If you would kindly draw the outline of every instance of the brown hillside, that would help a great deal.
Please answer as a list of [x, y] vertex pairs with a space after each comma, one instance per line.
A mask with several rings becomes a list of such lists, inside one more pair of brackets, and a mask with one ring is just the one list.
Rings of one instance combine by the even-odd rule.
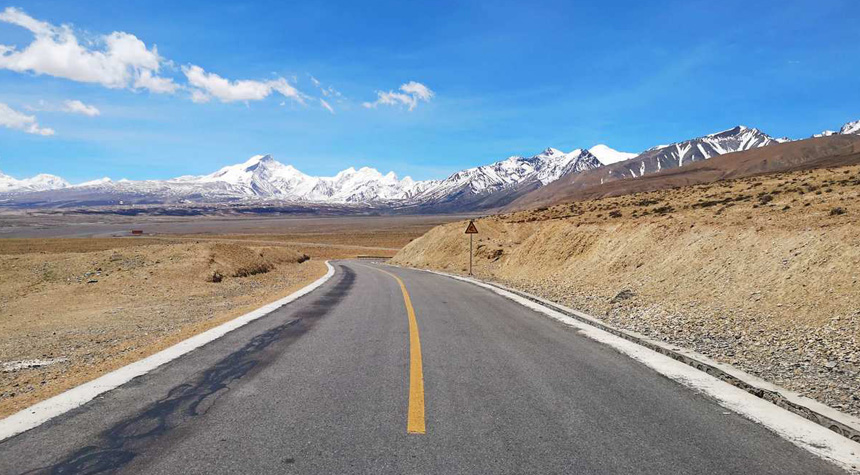
[[848, 165], [860, 163], [860, 135], [837, 135], [775, 145], [747, 151], [728, 154], [672, 169], [667, 169], [639, 178], [620, 179], [612, 177], [612, 171], [628, 167], [634, 159], [581, 173], [568, 175], [546, 186], [520, 197], [508, 206], [506, 210], [520, 210], [566, 202], [666, 189], [770, 173]]

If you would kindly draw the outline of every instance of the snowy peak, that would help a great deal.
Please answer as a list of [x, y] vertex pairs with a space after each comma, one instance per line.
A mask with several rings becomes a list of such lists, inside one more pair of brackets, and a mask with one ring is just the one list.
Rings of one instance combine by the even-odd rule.
[[331, 200], [339, 202], [372, 202], [402, 199], [409, 196], [415, 183], [410, 179], [399, 180], [394, 172], [390, 172], [384, 175], [376, 169], [368, 167], [363, 167], [356, 170], [353, 166], [340, 172], [331, 179], [321, 178], [320, 190], [327, 190], [326, 196]]
[[551, 147], [547, 147], [544, 151], [534, 157], [559, 157], [565, 155], [564, 152], [561, 151], [557, 149]]
[[257, 155], [240, 164], [234, 165], [224, 167], [212, 174], [200, 177], [200, 181], [218, 181], [235, 185], [241, 185], [251, 183], [255, 177], [272, 176], [297, 177], [304, 176], [291, 166], [286, 166], [277, 161], [270, 155]]
[[102, 186], [111, 184], [112, 180], [108, 177], [104, 177], [102, 178], [93, 180], [77, 184], [71, 186], [75, 188], [94, 187]]
[[839, 134], [843, 135], [856, 134], [860, 134], [860, 119], [855, 121], [846, 123], [840, 130]]
[[681, 166], [685, 163], [708, 159], [715, 156], [767, 146], [778, 142], [775, 139], [757, 129], [740, 125], [733, 128], [704, 136], [673, 144], [657, 150], [658, 157], [663, 161], [669, 160], [678, 162], [677, 166]]
[[16, 192], [39, 191], [47, 191], [61, 189], [69, 187], [69, 183], [60, 177], [48, 174], [40, 174], [33, 177], [19, 180], [0, 172], [0, 192]]
[[637, 177], [667, 169], [679, 167], [689, 163], [709, 159], [720, 155], [773, 145], [782, 141], [773, 138], [758, 129], [739, 125], [733, 128], [680, 142], [655, 147], [646, 151], [634, 158], [621, 162], [610, 171], [609, 175], [614, 178]]
[[826, 137], [836, 135], [856, 135], [860, 134], [860, 120], [856, 120], [847, 123], [842, 126], [838, 132], [831, 130], [825, 130], [820, 133], [816, 134], [812, 136], [813, 138]]
[[270, 155], [256, 155], [242, 163], [225, 167], [212, 174], [199, 177], [181, 177], [168, 182], [187, 184], [209, 184], [227, 192], [250, 198], [274, 198], [286, 200], [319, 202], [350, 203], [356, 202], [369, 203], [406, 198], [414, 193], [416, 184], [411, 178], [399, 180], [393, 171], [384, 175], [374, 168], [364, 167], [358, 169], [351, 167], [341, 171], [332, 177], [316, 177], [305, 174], [290, 165], [285, 165], [275, 159]]
[[588, 151], [583, 149], [576, 149], [568, 153], [559, 152], [550, 156], [545, 156], [535, 165], [535, 177], [543, 185], [550, 183], [569, 173], [577, 173], [589, 169], [597, 168], [601, 166], [600, 161], [592, 154]]
[[762, 147], [784, 142], [789, 139], [775, 139], [756, 128], [751, 128], [743, 125], [739, 125], [732, 128], [676, 143], [656, 146], [638, 155], [619, 152], [603, 145], [599, 145], [592, 148], [592, 154], [598, 157], [604, 165], [630, 161], [621, 168], [617, 168], [622, 176], [637, 177], [665, 169], [679, 167], [692, 162], [706, 160], [720, 155]]
[[246, 170], [251, 171], [257, 167], [262, 166], [266, 166], [267, 164], [271, 164], [275, 161], [269, 153], [264, 155], [257, 155], [253, 156], [247, 160], [243, 163], [232, 167], [240, 167]]
[[709, 134], [705, 137], [716, 138], [728, 138], [736, 136], [744, 133], [748, 131], [759, 132], [758, 129], [751, 129], [743, 125], [738, 125], [733, 128], [729, 129], [719, 132]]
[[31, 189], [41, 191], [59, 189], [69, 187], [70, 185], [67, 181], [60, 177], [49, 174], [40, 174], [25, 180], [26, 186]]
[[543, 152], [530, 157], [512, 156], [497, 162], [456, 172], [444, 180], [418, 183], [426, 188], [418, 192], [414, 199], [422, 202], [441, 201], [453, 196], [487, 194], [513, 189], [522, 184], [536, 183], [542, 186], [556, 180], [567, 173], [576, 172], [601, 166], [599, 160], [586, 150], [578, 149], [568, 153], [552, 148], [547, 148]]
[[588, 149], [589, 153], [595, 156], [603, 165], [607, 165], [635, 158], [638, 154], [635, 153], [621, 152], [610, 147], [604, 144], [599, 144]]

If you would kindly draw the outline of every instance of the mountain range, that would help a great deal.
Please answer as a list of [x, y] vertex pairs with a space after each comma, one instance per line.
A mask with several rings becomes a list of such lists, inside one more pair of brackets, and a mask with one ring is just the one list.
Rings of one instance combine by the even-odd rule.
[[30, 178], [19, 180], [0, 172], [0, 193], [39, 191], [55, 190], [69, 187], [71, 186], [68, 182], [60, 177], [48, 174], [40, 174]]
[[[70, 206], [171, 203], [218, 203], [272, 201], [335, 205], [359, 205], [377, 208], [394, 208], [419, 212], [444, 212], [500, 208], [565, 177], [564, 183], [586, 180], [590, 185], [629, 178], [635, 178], [726, 154], [791, 142], [786, 138], [774, 138], [755, 128], [738, 126], [731, 129], [671, 144], [656, 146], [639, 154], [620, 152], [602, 144], [588, 149], [577, 149], [566, 153], [551, 147], [531, 157], [512, 156], [498, 162], [459, 171], [442, 180], [415, 181], [409, 177], [400, 179], [392, 172], [384, 174], [372, 168], [348, 168], [331, 177], [310, 176], [289, 165], [282, 164], [269, 155], [257, 155], [240, 164], [228, 166], [208, 175], [179, 177], [167, 180], [117, 181], [106, 178], [74, 185], [57, 176], [44, 174], [21, 180], [0, 173], [0, 206]], [[826, 131], [814, 137], [860, 134], [860, 121], [846, 123], [838, 132]], [[545, 196], [552, 188], [541, 191]]]

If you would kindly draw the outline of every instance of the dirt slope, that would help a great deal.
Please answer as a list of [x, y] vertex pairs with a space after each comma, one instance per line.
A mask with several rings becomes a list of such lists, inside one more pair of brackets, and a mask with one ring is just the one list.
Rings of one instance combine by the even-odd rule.
[[611, 172], [629, 168], [637, 159], [562, 177], [553, 183], [522, 196], [506, 207], [507, 210], [521, 210], [576, 200], [589, 199], [699, 184], [769, 173], [856, 164], [860, 162], [860, 135], [839, 135], [779, 144], [720, 156], [707, 160], [691, 163], [682, 167], [664, 170], [638, 178], [616, 179]]
[[[475, 274], [535, 293], [593, 314], [612, 323], [688, 347], [860, 416], [860, 270], [860, 165], [758, 177], [581, 202], [485, 218], [478, 221]], [[393, 263], [463, 273], [468, 263], [468, 238], [464, 235], [465, 221], [439, 226], [405, 247], [393, 258]]]

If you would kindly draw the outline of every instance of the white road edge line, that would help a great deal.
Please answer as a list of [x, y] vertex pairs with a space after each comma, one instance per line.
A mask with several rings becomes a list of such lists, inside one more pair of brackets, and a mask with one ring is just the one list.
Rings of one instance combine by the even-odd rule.
[[489, 290], [529, 308], [577, 329], [582, 334], [594, 340], [612, 347], [618, 351], [644, 364], [659, 373], [681, 384], [715, 399], [720, 405], [746, 418], [762, 425], [795, 445], [839, 466], [852, 474], [860, 474], [860, 445], [822, 426], [683, 363], [645, 347], [585, 323], [513, 293], [477, 280], [433, 270], [412, 268], [419, 270], [471, 283]]
[[178, 343], [157, 353], [106, 374], [94, 380], [80, 385], [0, 420], [0, 442], [21, 433], [36, 427], [51, 419], [83, 405], [101, 394], [116, 388], [137, 377], [145, 374], [175, 359], [215, 340], [232, 331], [264, 316], [320, 287], [334, 275], [334, 267], [326, 260], [327, 271], [324, 276], [288, 296], [266, 305]]

